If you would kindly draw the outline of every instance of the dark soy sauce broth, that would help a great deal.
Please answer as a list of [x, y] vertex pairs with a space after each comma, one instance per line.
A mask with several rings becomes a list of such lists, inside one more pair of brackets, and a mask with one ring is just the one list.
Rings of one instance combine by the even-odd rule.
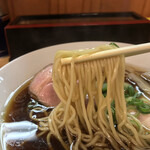
[[[34, 121], [30, 119], [29, 115], [29, 111], [30, 111], [28, 107], [29, 102], [36, 101], [32, 98], [31, 98], [28, 92], [28, 86], [24, 84], [23, 88], [22, 88], [15, 93], [16, 96], [13, 96], [13, 97], [10, 101], [6, 109], [6, 111], [4, 117], [4, 121], [7, 123], [17, 122], [24, 121], [28, 121], [34, 123], [35, 123]], [[49, 149], [56, 150], [62, 150], [64, 149], [61, 145], [59, 141], [54, 137], [53, 136], [50, 140], [53, 148], [49, 148], [49, 147], [46, 141], [46, 135], [48, 134], [44, 134], [43, 136], [37, 137], [33, 140], [34, 139], [23, 141], [22, 139], [12, 140], [7, 141], [7, 150], [51, 150]], [[44, 108], [47, 109], [49, 109], [48, 108], [43, 105]], [[42, 105], [41, 103], [40, 105]], [[21, 132], [20, 134], [22, 134]], [[31, 104], [30, 105], [31, 107]]]
[[[20, 90], [17, 92], [20, 92], [16, 97], [12, 99], [7, 107], [7, 108], [4, 120], [6, 121], [4, 122], [10, 122], [27, 121], [32, 121], [29, 117], [28, 103], [31, 101], [31, 98], [29, 94], [28, 93], [28, 87], [27, 87], [21, 91]], [[36, 140], [26, 141], [25, 142], [20, 139], [19, 141], [19, 139], [16, 141], [9, 141], [7, 144], [7, 149], [10, 150], [49, 150], [49, 148], [46, 141], [46, 136], [41, 136], [43, 137], [36, 138]]]

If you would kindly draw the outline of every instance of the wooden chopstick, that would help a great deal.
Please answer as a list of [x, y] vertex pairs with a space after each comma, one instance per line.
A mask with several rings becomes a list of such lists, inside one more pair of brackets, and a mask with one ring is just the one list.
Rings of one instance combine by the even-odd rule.
[[[107, 51], [102, 51], [87, 55], [80, 56], [75, 58], [74, 62], [77, 63], [83, 62], [86, 61], [95, 60], [97, 59], [110, 57], [124, 54], [125, 56], [126, 57], [140, 54], [150, 52], [150, 41], [149, 43], [139, 44], [140, 45], [135, 45], [124, 47], [119, 48], [115, 49], [105, 50]], [[66, 57], [68, 58], [63, 58], [62, 57], [61, 62], [64, 66], [65, 64], [69, 64], [71, 63], [72, 57]]]

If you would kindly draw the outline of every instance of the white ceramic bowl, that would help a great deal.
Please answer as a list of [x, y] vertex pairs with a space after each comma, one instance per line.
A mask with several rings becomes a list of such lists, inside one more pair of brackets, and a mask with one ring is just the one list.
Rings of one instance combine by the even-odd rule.
[[[84, 48], [90, 48], [98, 46], [102, 44], [108, 44], [111, 42], [99, 42], [95, 41], [97, 42], [79, 42], [63, 44], [48, 47], [29, 53], [18, 58], [12, 61], [0, 69], [0, 114], [2, 114], [10, 98], [18, 87], [22, 84], [28, 79], [30, 78], [37, 72], [45, 66], [53, 62], [54, 54], [55, 56], [56, 51], [64, 49], [67, 50], [79, 49]], [[139, 55], [126, 58], [126, 62], [141, 67], [143, 67], [150, 70], [150, 65], [149, 67], [150, 61], [150, 53], [146, 53], [146, 54]], [[115, 42], [121, 47], [131, 45], [129, 44]], [[1, 123], [3, 122], [2, 118], [1, 117], [0, 122]]]

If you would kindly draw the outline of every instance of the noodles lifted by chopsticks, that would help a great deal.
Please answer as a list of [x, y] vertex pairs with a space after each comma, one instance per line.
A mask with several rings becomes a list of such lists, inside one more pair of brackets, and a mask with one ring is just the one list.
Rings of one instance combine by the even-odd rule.
[[[53, 68], [53, 85], [56, 92], [61, 101], [57, 107], [53, 109], [53, 110], [48, 117], [42, 121], [41, 126], [43, 126], [43, 130], [48, 131], [47, 140], [49, 143], [51, 135], [56, 136], [65, 149], [69, 149], [70, 144], [72, 149], [76, 150], [81, 149], [85, 150], [89, 148], [96, 149], [109, 149], [113, 147], [115, 149], [138, 149], [147, 148], [149, 145], [147, 141], [150, 139], [150, 135], [146, 135], [143, 131], [141, 125], [140, 129], [137, 129], [136, 118], [127, 114], [126, 104], [124, 96], [124, 84], [125, 64], [123, 55], [107, 58], [83, 62], [81, 63], [74, 63], [75, 58], [86, 54], [93, 53], [92, 50], [86, 52], [86, 50], [83, 52], [76, 52], [59, 51], [56, 55]], [[65, 57], [72, 57], [71, 64], [65, 65], [61, 65], [61, 58]], [[103, 95], [102, 90], [104, 83], [107, 83], [107, 91], [106, 95]], [[63, 131], [64, 130], [67, 137], [68, 144], [65, 139], [64, 141]], [[115, 48], [112, 46], [107, 46], [107, 49]]]

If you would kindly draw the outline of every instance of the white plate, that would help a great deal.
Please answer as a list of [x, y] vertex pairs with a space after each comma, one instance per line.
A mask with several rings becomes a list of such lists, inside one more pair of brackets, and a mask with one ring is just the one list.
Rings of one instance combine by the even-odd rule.
[[[20, 57], [9, 63], [2, 68], [0, 70], [0, 112], [1, 114], [4, 110], [9, 98], [14, 92], [16, 88], [17, 88], [28, 79], [30, 78], [37, 72], [41, 69], [48, 64], [53, 62], [54, 54], [55, 56], [56, 51], [64, 49], [69, 50], [85, 48], [90, 48], [98, 46], [102, 44], [108, 44], [111, 42], [99, 42], [95, 41], [97, 42], [79, 42], [63, 44], [48, 47], [29, 53]], [[138, 65], [139, 67], [143, 67], [147, 69], [150, 69], [150, 53], [146, 53], [146, 54], [139, 55], [130, 57], [126, 59], [126, 62], [130, 63], [134, 65]], [[131, 45], [129, 44], [115, 42], [121, 47]]]

